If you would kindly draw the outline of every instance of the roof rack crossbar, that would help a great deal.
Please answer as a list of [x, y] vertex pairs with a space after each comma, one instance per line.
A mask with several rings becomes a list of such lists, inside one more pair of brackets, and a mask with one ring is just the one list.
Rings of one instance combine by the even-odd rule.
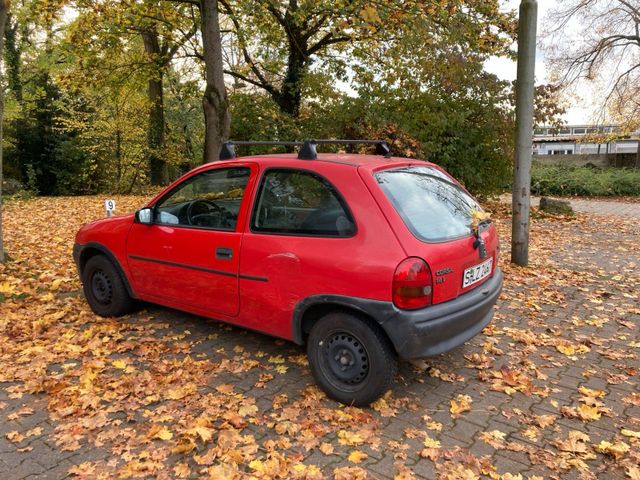
[[329, 144], [348, 145], [376, 145], [376, 154], [381, 155], [387, 158], [391, 156], [389, 147], [386, 142], [378, 140], [344, 140], [322, 139], [320, 140], [290, 141], [228, 141], [223, 144], [220, 154], [220, 160], [236, 158], [234, 145], [249, 146], [296, 146], [301, 147], [298, 154], [298, 159], [305, 160], [313, 160], [317, 159], [317, 153], [316, 146]]
[[316, 145], [336, 144], [339, 145], [376, 145], [376, 154], [383, 155], [386, 159], [391, 156], [389, 147], [386, 142], [379, 140], [361, 140], [324, 139], [320, 140], [305, 140], [303, 148], [300, 150], [298, 158], [306, 160], [313, 160], [317, 159]]

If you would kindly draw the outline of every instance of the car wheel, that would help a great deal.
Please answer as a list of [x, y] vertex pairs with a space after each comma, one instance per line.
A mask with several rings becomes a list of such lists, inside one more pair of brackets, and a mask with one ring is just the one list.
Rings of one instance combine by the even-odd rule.
[[129, 313], [132, 309], [134, 304], [133, 300], [129, 295], [125, 285], [119, 273], [111, 261], [103, 255], [97, 255], [90, 258], [84, 267], [82, 277], [84, 294], [92, 310], [98, 315], [106, 317], [118, 317]]
[[365, 406], [379, 398], [391, 388], [397, 369], [398, 362], [396, 353], [383, 331], [367, 318], [341, 312], [325, 315], [313, 325], [308, 339], [307, 352], [312, 372], [316, 381], [329, 397], [348, 405]]

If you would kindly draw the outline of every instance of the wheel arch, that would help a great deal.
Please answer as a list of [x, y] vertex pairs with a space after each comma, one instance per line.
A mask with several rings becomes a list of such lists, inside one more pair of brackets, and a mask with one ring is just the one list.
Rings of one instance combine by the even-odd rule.
[[389, 302], [338, 295], [316, 295], [305, 298], [297, 304], [294, 310], [292, 325], [292, 340], [299, 345], [304, 345], [309, 332], [316, 321], [330, 312], [339, 311], [357, 314], [368, 318], [381, 327], [385, 334], [389, 338], [384, 325], [385, 321], [395, 313], [393, 305]]
[[85, 266], [89, 259], [97, 255], [103, 255], [113, 264], [121, 278], [127, 290], [127, 292], [131, 298], [136, 298], [133, 290], [121, 264], [112, 252], [105, 246], [96, 242], [90, 242], [86, 244], [74, 246], [74, 253], [81, 281]]

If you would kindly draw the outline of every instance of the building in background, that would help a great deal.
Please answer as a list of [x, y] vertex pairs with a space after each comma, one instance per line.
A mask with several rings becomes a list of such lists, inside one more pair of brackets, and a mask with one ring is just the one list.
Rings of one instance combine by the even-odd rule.
[[620, 126], [612, 125], [597, 126], [591, 125], [569, 125], [560, 127], [539, 127], [534, 130], [533, 145], [533, 155], [573, 155], [596, 154], [613, 154], [634, 153], [638, 152], [638, 143], [640, 139], [640, 129], [628, 135], [621, 134]]

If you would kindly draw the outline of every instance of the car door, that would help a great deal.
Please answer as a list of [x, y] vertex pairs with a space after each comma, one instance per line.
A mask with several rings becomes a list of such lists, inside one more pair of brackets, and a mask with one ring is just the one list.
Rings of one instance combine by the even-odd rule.
[[153, 224], [134, 223], [128, 236], [127, 245], [128, 262], [135, 290], [140, 297], [154, 302], [191, 310], [201, 310], [230, 317], [237, 316], [239, 307], [238, 274], [242, 229], [248, 208], [248, 198], [255, 175], [256, 166], [252, 164], [236, 164], [207, 170], [189, 177], [162, 196], [153, 206]]
[[[242, 300], [242, 314], [245, 326], [289, 339], [292, 335], [292, 314], [297, 304], [307, 296], [319, 294], [359, 294], [363, 297], [371, 298], [391, 290], [385, 285], [382, 289], [371, 286], [371, 282], [356, 282], [359, 277], [381, 279], [379, 260], [368, 258], [373, 249], [365, 247], [368, 236], [374, 234], [370, 220], [361, 217], [358, 229], [354, 217], [341, 192], [348, 194], [356, 208], [371, 200], [352, 166], [336, 165], [324, 165], [326, 173], [338, 173], [348, 169], [351, 175], [338, 179], [341, 183], [335, 185], [320, 173], [300, 168], [268, 168], [263, 173], [256, 193], [249, 227], [243, 238], [240, 272], [240, 289]], [[380, 232], [381, 243], [387, 249], [390, 243], [385, 241], [385, 232]]]

